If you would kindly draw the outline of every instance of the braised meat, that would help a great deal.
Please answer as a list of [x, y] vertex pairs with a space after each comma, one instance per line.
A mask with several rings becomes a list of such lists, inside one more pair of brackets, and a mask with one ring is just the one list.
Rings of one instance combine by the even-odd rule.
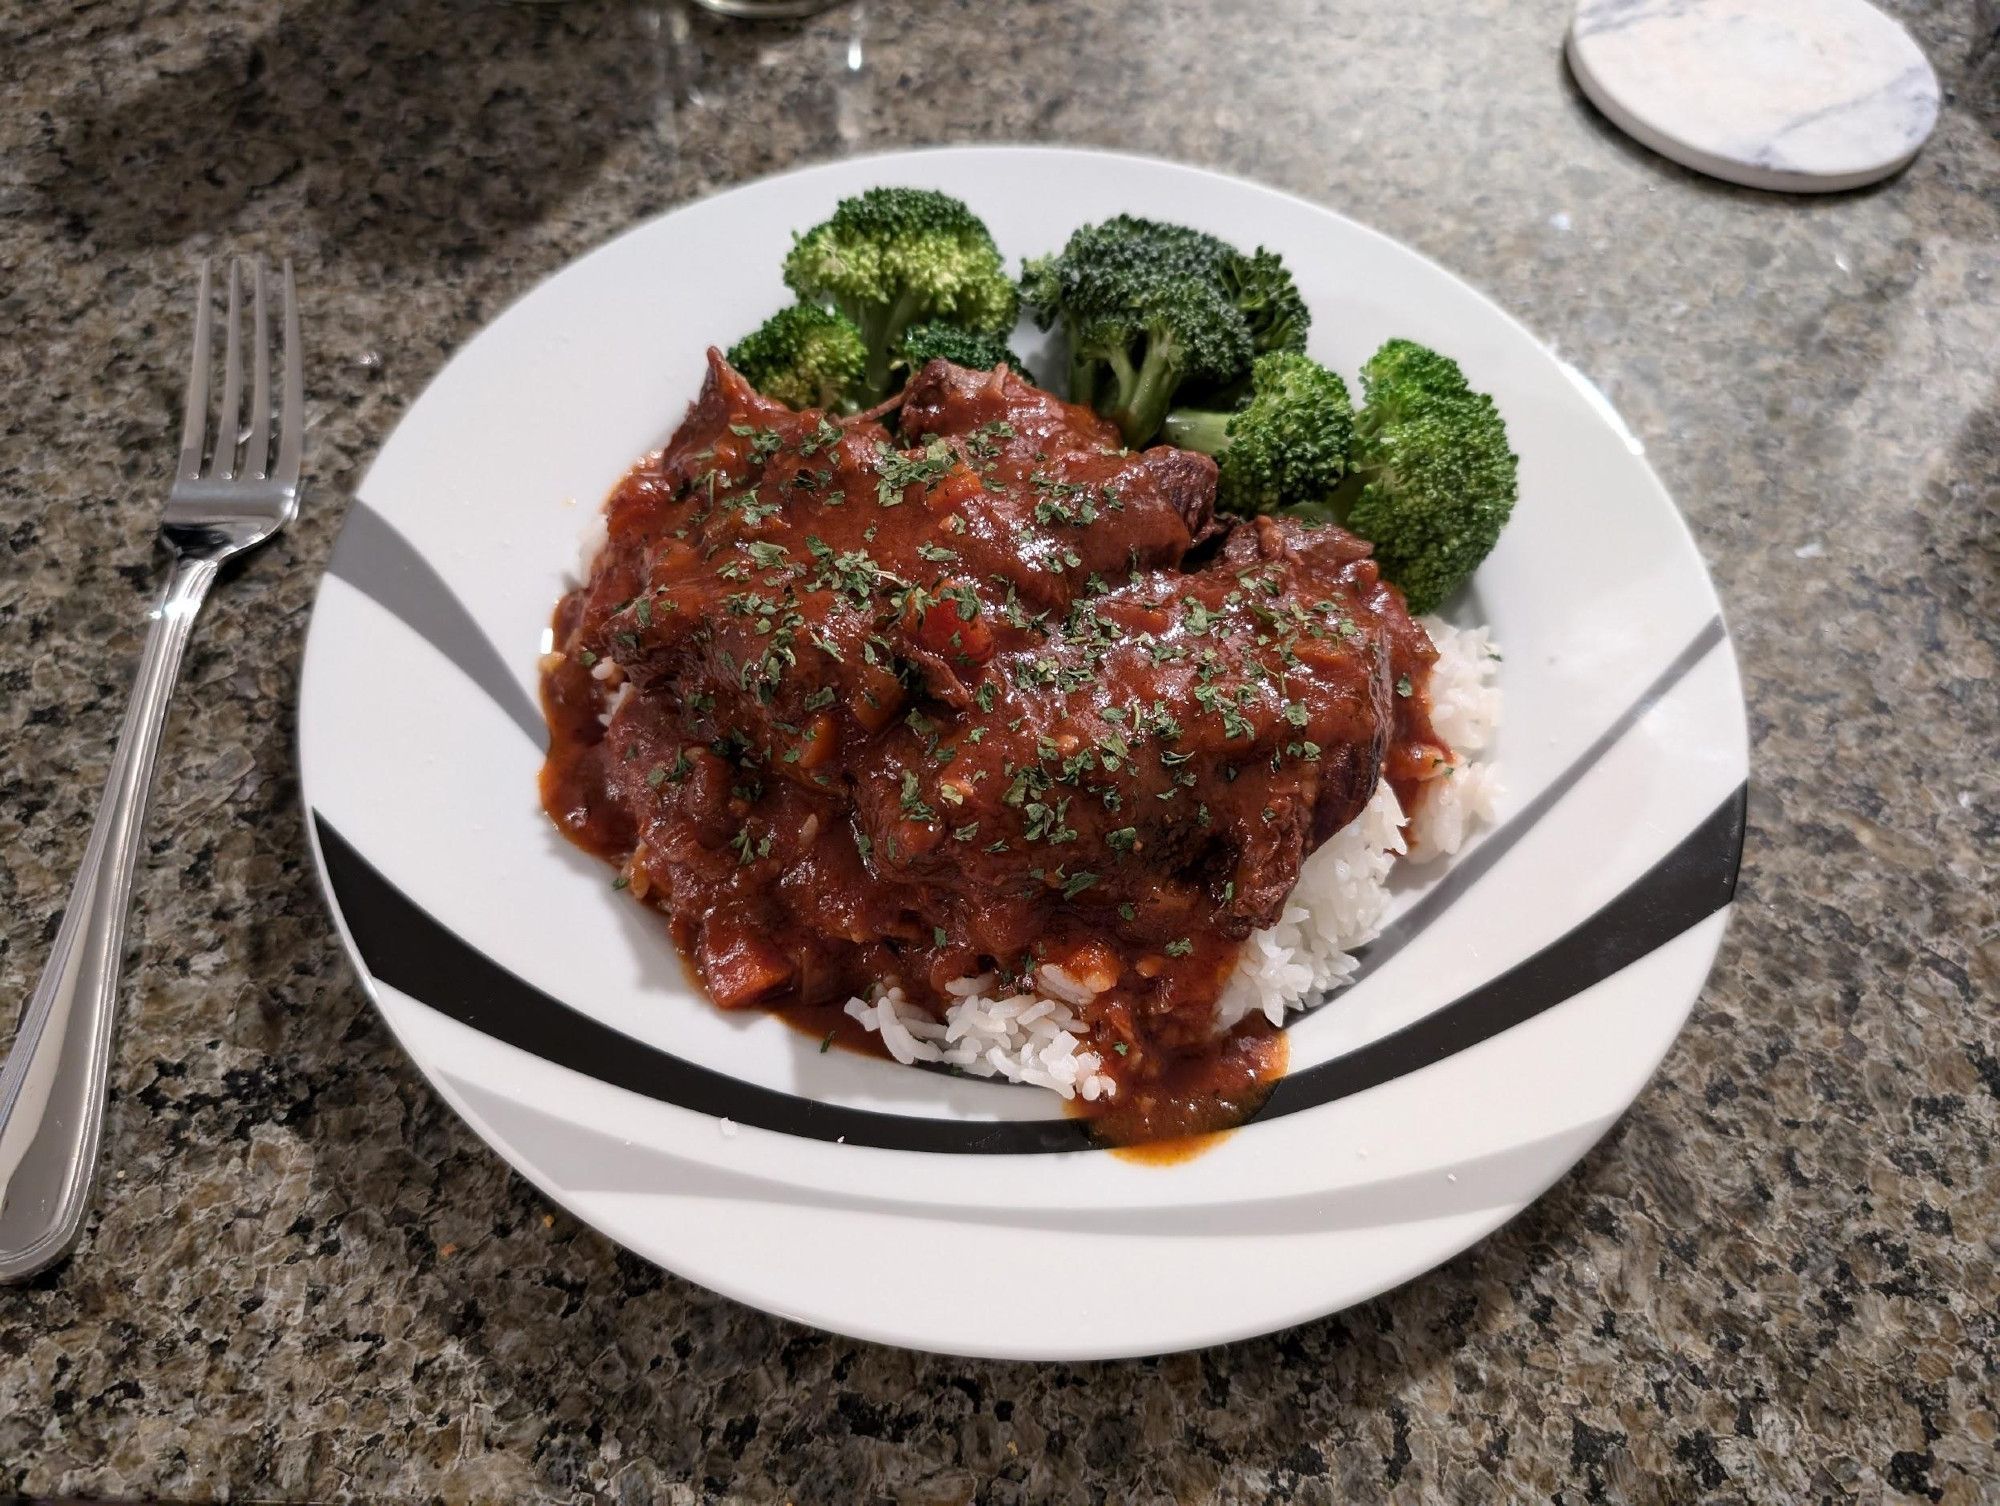
[[1353, 535], [1265, 517], [1224, 526], [1213, 514], [1214, 463], [1172, 448], [1127, 452], [1110, 423], [999, 368], [988, 374], [933, 361], [908, 384], [892, 430], [874, 417], [841, 422], [764, 400], [713, 353], [706, 387], [667, 449], [636, 466], [607, 504], [608, 540], [585, 585], [562, 603], [544, 688], [553, 736], [543, 798], [570, 837], [617, 862], [634, 893], [665, 910], [710, 994], [725, 1008], [838, 998], [893, 975], [914, 998], [939, 1001], [945, 983], [991, 970], [1015, 976], [1051, 959], [1102, 989], [1091, 1022], [1113, 1072], [1135, 1078], [1209, 1042], [1213, 1007], [1243, 936], [1275, 919], [1305, 857], [1365, 805], [1384, 766], [1416, 770], [1442, 753], [1425, 724], [1420, 690], [1435, 651]]

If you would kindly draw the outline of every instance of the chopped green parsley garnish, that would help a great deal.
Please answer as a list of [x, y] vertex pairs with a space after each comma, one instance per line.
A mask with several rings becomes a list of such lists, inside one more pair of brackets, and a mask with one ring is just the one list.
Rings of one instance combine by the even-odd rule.
[[991, 460], [999, 454], [999, 441], [1014, 437], [1015, 431], [1005, 420], [994, 420], [975, 429], [966, 438], [966, 448], [976, 459]]
[[837, 444], [842, 436], [842, 430], [822, 415], [815, 430], [799, 442], [800, 456], [807, 457]]
[[927, 821], [935, 818], [936, 811], [921, 798], [918, 776], [914, 771], [905, 770], [902, 775], [900, 793], [900, 804], [904, 814], [914, 820]]
[[917, 455], [904, 454], [879, 441], [876, 448], [878, 479], [877, 501], [879, 506], [890, 507], [901, 505], [909, 486], [927, 486], [941, 478], [952, 468], [954, 457], [948, 444], [942, 438], [934, 439]]
[[750, 458], [753, 464], [763, 465], [782, 447], [782, 438], [776, 431], [745, 424], [730, 425], [730, 431], [736, 435], [750, 437]]

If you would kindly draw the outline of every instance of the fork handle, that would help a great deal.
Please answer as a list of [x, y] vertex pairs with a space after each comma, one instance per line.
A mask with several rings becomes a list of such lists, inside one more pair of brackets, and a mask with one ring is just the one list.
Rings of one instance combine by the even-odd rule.
[[173, 689], [195, 618], [219, 567], [217, 561], [182, 555], [177, 560], [148, 632], [145, 648], [90, 838], [51, 953], [0, 1073], [0, 1282], [21, 1281], [63, 1257], [74, 1244], [88, 1210], [101, 1136], [116, 1002], [132, 885], [160, 741]]

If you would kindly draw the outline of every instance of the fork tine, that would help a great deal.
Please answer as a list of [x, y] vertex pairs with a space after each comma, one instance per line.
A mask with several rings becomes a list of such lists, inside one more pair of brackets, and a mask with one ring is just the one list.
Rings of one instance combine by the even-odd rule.
[[176, 474], [180, 479], [194, 480], [199, 478], [205, 430], [209, 378], [211, 305], [210, 262], [205, 256], [200, 263], [192, 365], [187, 389], [181, 453]]
[[302, 362], [296, 294], [291, 261], [287, 258], [284, 264], [284, 366], [279, 451], [272, 478], [287, 486], [296, 486], [300, 473], [303, 419]]
[[241, 399], [242, 373], [240, 327], [240, 259], [231, 259], [228, 265], [224, 377], [212, 466], [213, 473], [221, 479], [231, 479], [235, 476], [236, 451], [241, 435]]
[[263, 257], [253, 259], [253, 322], [251, 418], [244, 459], [244, 475], [254, 479], [264, 479], [269, 473], [270, 397], [270, 343], [266, 298], [266, 271]]

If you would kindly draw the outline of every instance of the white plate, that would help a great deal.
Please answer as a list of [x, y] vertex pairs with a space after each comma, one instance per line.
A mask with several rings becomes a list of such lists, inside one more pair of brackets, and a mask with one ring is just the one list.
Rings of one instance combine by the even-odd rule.
[[[864, 1339], [983, 1356], [1083, 1359], [1165, 1351], [1266, 1332], [1355, 1302], [1437, 1264], [1515, 1214], [1576, 1160], [1638, 1093], [1681, 1026], [1711, 965], [1727, 914], [1741, 842], [1748, 752], [1738, 676], [1711, 585], [1683, 524], [1631, 437], [1599, 395], [1494, 305], [1420, 256], [1336, 214], [1262, 187], [1161, 162], [1063, 149], [952, 149], [846, 161], [757, 182], [660, 216], [551, 277], [465, 346], [408, 412], [364, 481], [315, 609], [303, 670], [301, 762], [315, 850], [350, 952], [383, 1016], [434, 1086], [512, 1165], [576, 1215], [663, 1266], [760, 1308]], [[875, 183], [930, 185], [961, 195], [987, 220], [1011, 264], [1118, 210], [1170, 218], [1283, 252], [1313, 310], [1312, 354], [1347, 373], [1391, 335], [1437, 344], [1498, 400], [1521, 458], [1521, 505], [1456, 614], [1492, 623], [1504, 651], [1506, 797], [1498, 825], [1407, 889], [1361, 983], [1291, 1028], [1292, 1072], [1260, 1118], [1191, 1162], [1143, 1166], [1088, 1147], [1050, 1094], [827, 1053], [774, 1018], [724, 1015], [691, 989], [659, 919], [608, 889], [608, 870], [562, 841], [537, 805], [536, 660], [586, 516], [636, 457], [665, 440], [698, 388], [704, 346], [729, 343], [783, 301], [779, 262], [792, 232]]]

